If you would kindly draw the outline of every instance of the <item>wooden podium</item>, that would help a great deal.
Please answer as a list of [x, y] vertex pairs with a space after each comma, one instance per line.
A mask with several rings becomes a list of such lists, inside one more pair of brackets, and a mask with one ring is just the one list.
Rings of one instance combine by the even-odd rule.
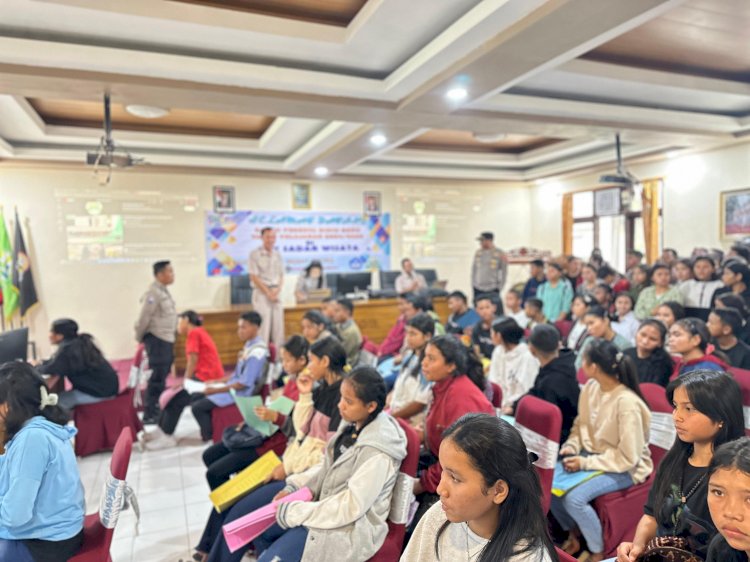
[[[237, 336], [237, 321], [242, 313], [252, 310], [252, 305], [233, 305], [224, 309], [197, 310], [203, 318], [203, 326], [213, 339], [216, 345], [223, 365], [234, 365], [242, 346]], [[354, 301], [354, 319], [363, 334], [376, 343], [382, 342], [398, 319], [397, 299], [376, 299], [367, 301]], [[285, 337], [301, 333], [301, 320], [306, 311], [320, 308], [320, 303], [306, 303], [284, 308]], [[184, 346], [184, 337], [178, 336], [175, 346], [175, 364], [178, 370], [184, 370], [186, 361]], [[444, 324], [448, 319], [447, 297], [437, 297], [433, 299], [434, 309]]]

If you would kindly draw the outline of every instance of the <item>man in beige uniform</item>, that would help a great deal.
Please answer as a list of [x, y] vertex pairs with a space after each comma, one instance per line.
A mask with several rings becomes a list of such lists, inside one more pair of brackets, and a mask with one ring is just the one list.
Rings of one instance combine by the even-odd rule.
[[175, 304], [167, 287], [173, 283], [175, 277], [173, 268], [169, 261], [160, 261], [153, 265], [154, 281], [141, 299], [141, 311], [135, 326], [135, 337], [138, 342], [144, 343], [152, 373], [148, 381], [144, 411], [144, 423], [156, 423], [158, 415], [158, 400], [165, 387], [165, 380], [171, 369], [174, 357], [174, 345], [176, 337], [177, 315]]
[[504, 313], [500, 293], [505, 285], [508, 264], [506, 255], [494, 245], [494, 234], [490, 232], [482, 232], [477, 240], [480, 242], [480, 249], [475, 253], [472, 270], [472, 283], [475, 303], [479, 294], [493, 294], [498, 314]]
[[284, 342], [284, 329], [283, 306], [281, 299], [284, 267], [282, 258], [279, 252], [274, 249], [276, 238], [276, 233], [271, 227], [266, 227], [261, 230], [262, 246], [250, 252], [249, 263], [249, 269], [250, 279], [253, 287], [252, 300], [253, 307], [261, 316], [263, 320], [260, 329], [260, 336], [268, 343], [274, 342], [278, 349]]

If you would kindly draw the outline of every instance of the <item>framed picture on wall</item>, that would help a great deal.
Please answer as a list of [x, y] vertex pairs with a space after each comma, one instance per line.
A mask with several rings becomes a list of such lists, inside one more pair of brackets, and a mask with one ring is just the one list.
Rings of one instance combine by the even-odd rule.
[[721, 239], [734, 238], [750, 236], [750, 187], [745, 189], [721, 192], [720, 197], [720, 217]]
[[311, 209], [311, 196], [310, 191], [311, 187], [310, 184], [304, 183], [292, 183], [292, 209]]
[[380, 215], [382, 211], [381, 210], [381, 192], [367, 191], [363, 193], [363, 211], [365, 215]]
[[235, 212], [235, 188], [232, 186], [213, 186], [213, 193], [214, 211], [218, 213], [230, 213]]

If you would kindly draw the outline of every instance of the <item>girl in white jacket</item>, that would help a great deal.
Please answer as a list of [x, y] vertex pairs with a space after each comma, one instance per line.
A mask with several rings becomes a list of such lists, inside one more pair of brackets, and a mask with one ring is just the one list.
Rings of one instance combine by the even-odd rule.
[[[270, 545], [254, 542], [260, 555], [258, 562], [297, 560], [308, 561], [335, 560], [339, 562], [363, 562], [375, 555], [384, 542], [388, 531], [387, 519], [394, 487], [401, 463], [406, 455], [406, 437], [398, 422], [383, 411], [386, 395], [385, 383], [376, 369], [363, 366], [355, 369], [342, 383], [339, 407], [342, 419], [347, 422], [328, 443], [322, 465], [316, 475], [304, 483], [313, 493], [313, 502], [294, 501], [278, 505], [276, 517], [280, 528], [287, 530]], [[275, 498], [280, 498], [298, 489], [294, 477], [289, 477], [285, 488]]]
[[492, 325], [492, 334], [493, 340], [496, 345], [492, 355], [489, 376], [490, 380], [500, 386], [502, 391], [502, 409], [505, 414], [512, 415], [515, 402], [528, 392], [533, 386], [540, 367], [538, 360], [532, 355], [527, 345], [521, 341], [524, 335], [524, 331], [513, 318], [506, 317], [496, 320]]

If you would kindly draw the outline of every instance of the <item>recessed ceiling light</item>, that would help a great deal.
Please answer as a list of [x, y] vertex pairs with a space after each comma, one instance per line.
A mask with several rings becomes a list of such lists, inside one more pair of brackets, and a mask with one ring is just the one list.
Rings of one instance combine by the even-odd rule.
[[314, 174], [319, 177], [325, 177], [329, 175], [329, 170], [327, 167], [323, 166], [319, 166], [314, 169]]
[[380, 133], [375, 133], [370, 138], [370, 143], [376, 147], [380, 147], [384, 146], [387, 142], [387, 138], [384, 134]]
[[169, 112], [169, 110], [164, 108], [153, 106], [133, 104], [125, 107], [127, 112], [137, 117], [148, 119], [154, 119], [166, 116]]
[[483, 143], [494, 143], [502, 141], [506, 139], [508, 135], [504, 133], [486, 134], [478, 133], [474, 133], [473, 138], [477, 141]]
[[455, 102], [459, 102], [465, 99], [468, 95], [468, 91], [466, 88], [458, 86], [460, 87], [454, 87], [450, 89], [446, 92], [446, 97], [451, 101]]

